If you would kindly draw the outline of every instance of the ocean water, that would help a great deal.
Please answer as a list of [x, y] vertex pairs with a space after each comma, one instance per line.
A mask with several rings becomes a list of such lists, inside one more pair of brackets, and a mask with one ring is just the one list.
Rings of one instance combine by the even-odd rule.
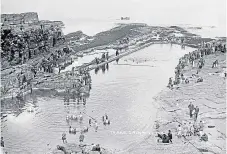
[[[188, 31], [195, 34], [199, 35], [202, 37], [209, 38], [222, 37], [226, 37], [226, 28], [224, 25], [216, 26], [210, 25], [212, 26], [206, 26], [195, 24], [156, 24], [149, 21], [143, 20], [136, 20], [122, 21], [118, 19], [98, 20], [84, 20], [80, 19], [82, 20], [78, 20], [72, 21], [74, 20], [69, 21], [65, 21], [65, 27], [63, 30], [64, 34], [66, 34], [77, 31], [81, 30], [82, 31], [86, 34], [90, 36], [92, 36], [100, 32], [108, 30], [117, 26], [122, 23], [127, 23], [125, 24], [132, 23], [145, 23], [151, 26], [174, 26], [172, 25], [180, 26], [184, 28]], [[193, 29], [193, 27], [201, 27], [201, 29]]]
[[81, 30], [89, 35], [93, 35], [104, 30], [108, 30], [116, 25], [121, 17], [129, 17], [131, 18], [130, 22], [135, 22], [146, 23], [150, 25], [193, 25], [205, 27], [210, 26], [215, 26], [217, 30], [213, 29], [198, 31], [196, 31], [202, 35], [211, 36], [226, 36], [226, 0], [170, 0], [123, 0], [84, 0], [38, 0], [1, 0], [1, 13], [12, 13], [33, 12], [37, 12], [39, 16], [39, 19], [46, 20], [58, 20], [63, 21], [66, 25], [65, 33]]

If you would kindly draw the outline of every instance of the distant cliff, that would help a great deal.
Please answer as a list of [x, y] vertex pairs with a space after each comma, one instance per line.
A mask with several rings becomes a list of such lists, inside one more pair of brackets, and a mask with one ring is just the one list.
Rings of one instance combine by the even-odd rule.
[[1, 17], [1, 21], [3, 24], [4, 25], [11, 25], [24, 24], [35, 23], [39, 21], [38, 14], [34, 12], [27, 12], [29, 13], [13, 14], [2, 14]]
[[22, 30], [25, 31], [32, 29], [36, 29], [41, 27], [42, 24], [43, 28], [57, 27], [61, 29], [62, 27], [63, 29], [64, 25], [62, 21], [55, 21], [43, 20], [39, 20], [38, 14], [35, 12], [26, 12], [28, 13], [12, 14], [2, 14], [1, 17], [2, 30], [6, 29], [10, 29], [15, 32], [18, 33], [22, 31]]

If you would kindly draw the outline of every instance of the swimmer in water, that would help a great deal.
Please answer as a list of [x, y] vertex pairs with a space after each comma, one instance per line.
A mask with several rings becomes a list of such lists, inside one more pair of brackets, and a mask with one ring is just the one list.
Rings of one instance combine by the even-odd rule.
[[80, 143], [84, 141], [84, 134], [82, 132], [79, 137], [79, 139]]
[[70, 125], [69, 129], [69, 133], [72, 133], [73, 131], [73, 129]]
[[82, 122], [83, 119], [83, 116], [81, 112], [80, 111], [79, 118]]
[[96, 133], [98, 129], [98, 124], [96, 120], [95, 122], [95, 129]]
[[108, 118], [107, 114], [106, 113], [105, 115], [106, 121]]
[[91, 122], [92, 122], [90, 118], [89, 120], [89, 124], [91, 127]]
[[66, 121], [70, 121], [68, 120], [70, 119], [68, 115], [66, 117]]
[[62, 135], [62, 139], [63, 143], [67, 143], [66, 138], [66, 134], [64, 132]]

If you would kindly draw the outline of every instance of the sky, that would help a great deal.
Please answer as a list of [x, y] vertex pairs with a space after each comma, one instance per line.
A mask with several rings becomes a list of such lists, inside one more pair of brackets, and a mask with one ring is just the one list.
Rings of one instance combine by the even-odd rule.
[[123, 16], [129, 16], [133, 21], [144, 22], [151, 24], [188, 24], [208, 26], [217, 26], [226, 27], [226, 0], [1, 0], [1, 13], [11, 13], [34, 12], [38, 12], [40, 19], [53, 20], [60, 20], [66, 23], [69, 23], [76, 20], [79, 22], [89, 20], [89, 21], [108, 20], [118, 19]]

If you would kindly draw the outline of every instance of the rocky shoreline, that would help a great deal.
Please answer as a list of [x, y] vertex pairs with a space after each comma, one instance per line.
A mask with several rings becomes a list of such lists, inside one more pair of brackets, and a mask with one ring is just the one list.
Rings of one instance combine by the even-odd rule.
[[[154, 127], [154, 132], [153, 136], [149, 136], [141, 142], [128, 150], [132, 153], [142, 153], [144, 152], [174, 154], [178, 153], [180, 154], [185, 153], [189, 154], [198, 153], [215, 153], [222, 154], [226, 153], [226, 75], [226, 53], [220, 52], [220, 51], [213, 54], [204, 56], [205, 64], [197, 76], [197, 67], [196, 67], [200, 60], [195, 60], [195, 67], [189, 64], [184, 67], [182, 71], [185, 78], [190, 79], [188, 84], [182, 82], [171, 89], [166, 88], [155, 97], [153, 103], [158, 109], [156, 120]], [[194, 120], [189, 117], [189, 111], [188, 106], [190, 102], [199, 107], [200, 111], [198, 116], [197, 125], [201, 120], [205, 126], [202, 132], [208, 134], [208, 141], [201, 141], [199, 136], [189, 136], [178, 138], [177, 135], [177, 129], [178, 125], [184, 126], [184, 124], [189, 122], [194, 123]], [[170, 129], [173, 134], [173, 143], [158, 143], [154, 137], [159, 133], [167, 133]], [[219, 63], [218, 66], [213, 68], [213, 63], [217, 59]], [[197, 80], [200, 76], [203, 80], [203, 82], [198, 82]], [[140, 148], [136, 148], [138, 145]], [[223, 41], [224, 45], [225, 41]]]

